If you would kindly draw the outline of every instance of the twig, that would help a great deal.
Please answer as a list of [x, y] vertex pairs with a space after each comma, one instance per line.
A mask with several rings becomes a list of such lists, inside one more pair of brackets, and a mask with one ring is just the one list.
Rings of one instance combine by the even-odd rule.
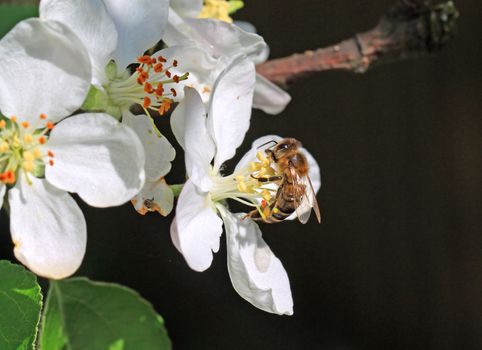
[[441, 3], [431, 0], [399, 0], [381, 19], [376, 27], [369, 31], [354, 36], [335, 45], [282, 58], [271, 60], [257, 66], [257, 71], [266, 78], [280, 85], [284, 85], [298, 77], [315, 72], [338, 69], [361, 73], [366, 72], [373, 65], [419, 57], [440, 50], [454, 35], [458, 12], [452, 1], [445, 1]]

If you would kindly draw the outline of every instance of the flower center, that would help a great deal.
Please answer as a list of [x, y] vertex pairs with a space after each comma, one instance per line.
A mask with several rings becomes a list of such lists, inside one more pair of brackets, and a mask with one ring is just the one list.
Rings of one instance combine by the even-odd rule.
[[204, 0], [204, 5], [198, 18], [212, 18], [221, 20], [230, 23], [234, 22], [230, 15], [232, 13], [233, 13], [244, 6], [243, 1], [235, 0], [227, 1], [229, 0]]
[[53, 159], [54, 155], [51, 151], [44, 152], [44, 146], [48, 139], [48, 134], [54, 126], [53, 122], [47, 121], [46, 115], [42, 114], [39, 119], [39, 125], [32, 126], [27, 122], [18, 122], [16, 117], [13, 116], [9, 119], [0, 119], [0, 182], [4, 184], [13, 185], [15, 184], [20, 172], [25, 173], [27, 181], [30, 175], [37, 177], [43, 177], [47, 157], [51, 167], [54, 163]]
[[262, 151], [257, 152], [257, 161], [251, 162], [245, 167], [236, 171], [231, 175], [224, 177], [218, 175], [212, 177], [214, 184], [210, 192], [212, 200], [216, 202], [228, 199], [232, 199], [257, 209], [263, 217], [269, 216], [270, 205], [276, 199], [276, 195], [282, 176], [277, 164], [267, 157]]
[[173, 98], [177, 96], [177, 92], [174, 85], [188, 78], [189, 72], [180, 76], [173, 74], [168, 70], [173, 67], [177, 67], [178, 62], [174, 59], [169, 66], [164, 57], [160, 56], [156, 58], [146, 55], [137, 58], [140, 64], [135, 73], [128, 77], [118, 77], [111, 81], [109, 85], [105, 87], [108, 94], [113, 103], [123, 108], [128, 108], [134, 104], [140, 104], [144, 109], [146, 114], [150, 115], [149, 111], [156, 111], [163, 116], [170, 108], [173, 102]]

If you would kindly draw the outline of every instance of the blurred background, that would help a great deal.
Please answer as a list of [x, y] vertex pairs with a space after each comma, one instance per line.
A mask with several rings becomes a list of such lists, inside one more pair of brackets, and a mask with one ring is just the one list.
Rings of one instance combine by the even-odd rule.
[[[458, 34], [439, 55], [377, 67], [364, 75], [333, 71], [300, 79], [289, 87], [293, 101], [280, 116], [273, 117], [254, 110], [251, 128], [238, 154], [242, 155], [256, 137], [271, 133], [299, 138], [318, 161], [322, 170], [323, 186], [318, 196], [323, 218], [321, 226], [313, 219], [306, 226], [295, 222], [262, 226], [263, 237], [283, 263], [289, 275], [295, 306], [293, 316], [278, 316], [261, 312], [239, 297], [231, 286], [227, 270], [224, 239], [211, 268], [202, 274], [190, 270], [171, 242], [169, 232], [171, 218], [164, 219], [155, 214], [138, 216], [130, 205], [109, 209], [93, 209], [80, 202], [87, 219], [89, 233], [87, 255], [78, 274], [94, 279], [121, 283], [133, 288], [148, 300], [165, 319], [175, 350], [230, 349], [482, 349], [482, 78], [480, 66], [482, 55], [480, 17], [475, 16], [480, 4], [477, 0], [455, 0], [460, 13]], [[384, 0], [358, 1], [344, 0], [248, 1], [235, 18], [252, 22], [271, 47], [271, 57], [279, 57], [332, 44], [373, 27], [394, 1]], [[13, 259], [7, 217], [1, 214], [0, 258]], [[183, 158], [179, 156], [168, 179], [173, 183], [183, 180]], [[161, 127], [167, 134], [169, 120], [160, 120]]]

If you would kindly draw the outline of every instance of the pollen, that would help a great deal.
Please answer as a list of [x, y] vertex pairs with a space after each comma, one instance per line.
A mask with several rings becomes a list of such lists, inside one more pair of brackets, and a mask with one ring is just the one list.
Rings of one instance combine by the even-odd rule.
[[4, 153], [8, 151], [9, 151], [10, 147], [8, 143], [4, 141], [0, 143], [0, 153]]
[[25, 134], [23, 138], [24, 139], [24, 143], [27, 144], [29, 144], [33, 142], [33, 136], [30, 134]]
[[33, 161], [24, 161], [22, 165], [23, 170], [25, 170], [27, 172], [32, 172], [34, 168], [34, 164]]
[[42, 158], [42, 153], [40, 149], [39, 148], [35, 148], [33, 152], [33, 154], [35, 158], [35, 159], [39, 159]]
[[25, 151], [23, 154], [23, 159], [26, 161], [32, 162], [35, 158], [31, 151]]
[[271, 198], [271, 192], [265, 189], [264, 189], [261, 194], [262, 194], [263, 199], [268, 202], [270, 202]]

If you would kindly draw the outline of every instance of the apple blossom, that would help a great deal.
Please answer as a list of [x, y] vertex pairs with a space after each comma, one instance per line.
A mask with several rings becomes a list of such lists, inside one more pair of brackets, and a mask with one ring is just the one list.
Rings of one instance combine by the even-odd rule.
[[[227, 22], [226, 16], [214, 16], [215, 11], [209, 16], [205, 6], [203, 17], [213, 17], [200, 19], [194, 17], [200, 17], [202, 1], [196, 0], [177, 0], [171, 2], [171, 9], [169, 13], [169, 19], [163, 40], [168, 46], [177, 45], [186, 45], [194, 43], [205, 50], [211, 56], [219, 61], [218, 67], [221, 71], [228, 66], [240, 53], [257, 65], [267, 60], [269, 53], [269, 49], [262, 37], [252, 32], [245, 31], [246, 25], [239, 26]], [[253, 102], [253, 107], [260, 109], [269, 114], [277, 114], [283, 111], [292, 98], [286, 92], [257, 73]], [[210, 86], [214, 81], [205, 80], [204, 85]], [[223, 1], [215, 0], [213, 2], [220, 6]], [[205, 101], [210, 97], [202, 96]], [[254, 32], [254, 26], [248, 27]]]
[[[133, 131], [106, 114], [96, 113], [79, 114], [63, 119], [79, 108], [88, 91], [91, 72], [89, 57], [75, 35], [65, 26], [58, 22], [29, 19], [16, 25], [0, 42], [0, 66], [9, 68], [0, 71], [0, 111], [7, 117], [0, 120], [0, 184], [1, 204], [10, 211], [10, 229], [16, 257], [38, 275], [53, 278], [64, 278], [75, 272], [83, 259], [86, 246], [86, 225], [82, 212], [74, 200], [67, 192], [77, 193], [87, 204], [98, 207], [116, 206], [125, 203], [141, 189], [144, 183], [144, 154], [142, 145]], [[8, 202], [4, 204], [2, 196], [8, 193]]]
[[[236, 148], [241, 145], [249, 125], [255, 79], [253, 62], [243, 59], [234, 62], [217, 80], [207, 108], [203, 103], [200, 95], [195, 89], [185, 88], [185, 98], [174, 111], [171, 120], [171, 125], [176, 138], [185, 151], [185, 160], [188, 178], [180, 194], [176, 209], [176, 215], [171, 226], [171, 236], [174, 244], [183, 255], [189, 266], [196, 271], [204, 271], [212, 264], [213, 252], [218, 252], [223, 223], [226, 231], [229, 276], [235, 289], [241, 296], [257, 307], [265, 311], [278, 314], [293, 314], [293, 304], [288, 277], [281, 263], [263, 240], [258, 225], [243, 213], [231, 214], [226, 203], [227, 199], [235, 200], [255, 208], [260, 208], [262, 202], [275, 194], [274, 183], [259, 182], [256, 177], [270, 174], [274, 169], [262, 152], [256, 152], [264, 138], [258, 140], [238, 165], [234, 173], [228, 176], [222, 174], [222, 164], [235, 155]], [[319, 187], [319, 169], [313, 158], [307, 154], [315, 186]]]

